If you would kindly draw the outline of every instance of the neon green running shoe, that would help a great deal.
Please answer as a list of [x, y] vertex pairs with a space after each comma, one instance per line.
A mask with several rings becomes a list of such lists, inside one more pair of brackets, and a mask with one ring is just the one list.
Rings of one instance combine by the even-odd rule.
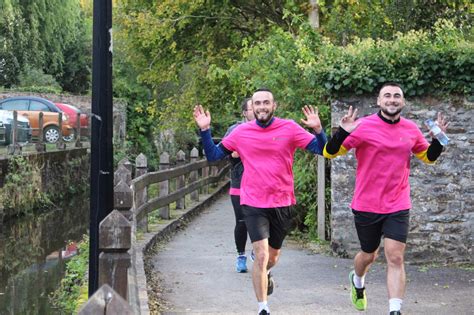
[[353, 278], [355, 273], [354, 271], [351, 271], [349, 275], [351, 290], [350, 294], [352, 303], [357, 310], [362, 311], [366, 310], [367, 308], [367, 299], [365, 291], [365, 287], [363, 288], [356, 288], [353, 282]]

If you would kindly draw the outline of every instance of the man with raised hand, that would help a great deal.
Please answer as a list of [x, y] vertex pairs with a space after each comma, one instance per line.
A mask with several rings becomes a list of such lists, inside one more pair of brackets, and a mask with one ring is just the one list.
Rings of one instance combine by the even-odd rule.
[[240, 192], [241, 203], [246, 225], [252, 244], [255, 257], [252, 273], [253, 286], [258, 302], [260, 315], [271, 314], [267, 302], [267, 296], [273, 292], [274, 283], [270, 270], [277, 262], [281, 252], [282, 243], [290, 228], [293, 215], [292, 207], [296, 202], [294, 192], [294, 183], [292, 167], [294, 154], [297, 148], [304, 149], [317, 154], [321, 154], [327, 140], [318, 115], [318, 111], [311, 106], [306, 106], [302, 109], [306, 119], [301, 120], [305, 126], [313, 130], [314, 134], [310, 133], [293, 121], [275, 117], [274, 113], [277, 106], [271, 91], [267, 89], [259, 89], [252, 95], [252, 105], [256, 120], [240, 125], [219, 144], [215, 146], [212, 140], [210, 130], [211, 116], [209, 111], [205, 111], [201, 105], [196, 106], [194, 110], [194, 118], [201, 131], [202, 140], [207, 159], [211, 161], [221, 159], [235, 151], [240, 155], [244, 168]]
[[[387, 263], [387, 283], [390, 315], [401, 315], [401, 306], [405, 291], [405, 282], [404, 255], [409, 227], [409, 211], [411, 207], [409, 177], [410, 161], [412, 154], [424, 162], [430, 164], [434, 163], [441, 153], [443, 147], [435, 137], [429, 144], [415, 122], [401, 117], [401, 112], [405, 105], [404, 95], [401, 87], [398, 83], [388, 82], [381, 87], [377, 100], [380, 112], [357, 120], [357, 111], [350, 107], [347, 115], [342, 118], [338, 130], [324, 148], [324, 157], [331, 158], [345, 154], [351, 149], [356, 149], [355, 154], [357, 161], [355, 188], [351, 206], [361, 249], [354, 258], [354, 270], [349, 273], [352, 303], [357, 310], [362, 311], [367, 309], [367, 299], [365, 289], [365, 276], [377, 255], [382, 236], [384, 236], [384, 251]], [[447, 124], [441, 114], [438, 114], [438, 125], [445, 132]]]

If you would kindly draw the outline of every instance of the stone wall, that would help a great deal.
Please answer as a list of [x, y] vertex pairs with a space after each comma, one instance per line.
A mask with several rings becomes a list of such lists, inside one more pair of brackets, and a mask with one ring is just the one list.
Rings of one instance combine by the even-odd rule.
[[[87, 148], [75, 148], [61, 151], [34, 153], [26, 153], [22, 155], [29, 163], [40, 167], [39, 170], [41, 178], [39, 187], [36, 188], [38, 192], [46, 193], [52, 202], [55, 203], [74, 194], [78, 193], [87, 189], [89, 185], [90, 169], [90, 154]], [[13, 156], [0, 156], [0, 192], [5, 184], [5, 178], [8, 174], [10, 160]], [[9, 211], [3, 211], [0, 204], [0, 226], [3, 219], [9, 219], [1, 215], [9, 216], [14, 215], [22, 212], [22, 209], [9, 209]], [[38, 194], [32, 194], [25, 197], [33, 203]], [[29, 177], [22, 178], [28, 184]], [[20, 194], [21, 190], [19, 187], [18, 191]], [[29, 175], [34, 177], [34, 174]]]
[[[411, 209], [410, 228], [406, 258], [407, 262], [416, 263], [434, 262], [439, 263], [464, 262], [473, 262], [472, 250], [474, 234], [474, 186], [473, 181], [474, 164], [473, 159], [474, 127], [474, 114], [473, 105], [463, 100], [439, 102], [431, 98], [409, 99], [402, 115], [416, 122], [429, 140], [426, 128], [421, 125], [426, 118], [435, 118], [438, 111], [445, 113], [450, 122], [447, 133], [451, 140], [435, 165], [426, 165], [413, 156], [411, 163], [410, 183], [413, 209]], [[356, 162], [353, 149], [347, 155], [331, 160], [331, 200], [332, 204], [331, 217], [331, 244], [334, 251], [341, 255], [352, 257], [360, 249], [350, 206], [354, 186]], [[332, 131], [337, 129], [339, 120], [351, 104], [359, 109], [359, 117], [377, 112], [378, 108], [375, 98], [356, 98], [337, 101], [332, 104]]]

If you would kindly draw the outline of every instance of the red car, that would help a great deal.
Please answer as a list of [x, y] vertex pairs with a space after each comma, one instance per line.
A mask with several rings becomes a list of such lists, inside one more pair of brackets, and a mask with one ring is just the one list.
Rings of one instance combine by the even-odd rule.
[[80, 135], [88, 135], [89, 122], [87, 114], [82, 113], [80, 109], [72, 105], [68, 104], [58, 103], [54, 103], [58, 108], [69, 116], [69, 124], [74, 128], [74, 132], [73, 132], [68, 136], [62, 137], [65, 141], [69, 142], [75, 139], [75, 135], [77, 134], [77, 113], [80, 113], [80, 123], [81, 131]]

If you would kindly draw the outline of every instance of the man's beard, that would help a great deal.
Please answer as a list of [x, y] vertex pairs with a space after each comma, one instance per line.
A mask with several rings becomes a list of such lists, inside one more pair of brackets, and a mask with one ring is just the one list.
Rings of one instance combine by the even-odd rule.
[[402, 108], [397, 108], [395, 112], [391, 112], [386, 109], [387, 108], [382, 108], [381, 111], [386, 115], [390, 117], [394, 117], [400, 114], [402, 110]]
[[255, 117], [255, 119], [261, 124], [266, 125], [273, 117], [274, 112], [272, 111], [268, 113], [267, 114], [265, 118], [261, 118], [258, 116], [260, 115], [255, 112], [254, 111]]

